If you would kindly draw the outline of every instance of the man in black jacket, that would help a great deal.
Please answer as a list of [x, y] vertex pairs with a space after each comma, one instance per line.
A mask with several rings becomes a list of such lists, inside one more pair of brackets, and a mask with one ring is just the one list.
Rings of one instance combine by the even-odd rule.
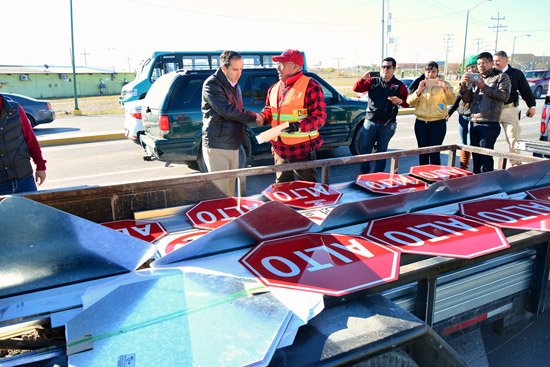
[[[521, 128], [519, 122], [520, 116], [520, 112], [518, 107], [519, 103], [519, 97], [518, 92], [529, 108], [526, 114], [527, 117], [534, 117], [536, 110], [536, 100], [525, 76], [520, 70], [513, 68], [508, 64], [508, 58], [506, 52], [500, 51], [495, 54], [494, 59], [496, 68], [507, 74], [511, 82], [511, 91], [509, 99], [505, 103], [500, 122], [504, 131], [509, 147], [510, 152], [519, 154], [519, 150], [515, 148], [516, 141], [520, 138]], [[512, 165], [520, 165], [521, 161], [511, 161]]]
[[[263, 123], [263, 117], [253, 112], [243, 109], [242, 95], [238, 83], [243, 67], [243, 61], [241, 55], [234, 51], [224, 51], [219, 58], [221, 66], [213, 75], [206, 79], [203, 85], [201, 107], [203, 114], [202, 145], [202, 154], [206, 165], [209, 172], [235, 169], [239, 168], [239, 150], [245, 135], [247, 123], [255, 121]], [[235, 178], [213, 181], [227, 196], [233, 196], [235, 192]]]

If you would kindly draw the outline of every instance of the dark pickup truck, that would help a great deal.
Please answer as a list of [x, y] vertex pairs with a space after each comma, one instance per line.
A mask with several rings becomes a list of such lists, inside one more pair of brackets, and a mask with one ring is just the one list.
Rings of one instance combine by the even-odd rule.
[[[187, 71], [165, 74], [153, 84], [142, 104], [142, 116], [145, 132], [141, 139], [148, 157], [171, 162], [184, 162], [198, 165], [202, 172], [206, 171], [201, 151], [202, 114], [201, 107], [202, 86], [205, 79], [212, 74], [213, 70]], [[349, 146], [352, 154], [359, 154], [361, 128], [368, 102], [348, 98], [342, 95], [316, 74], [305, 72], [305, 74], [318, 82], [321, 86], [324, 93], [327, 110], [327, 120], [320, 132], [324, 140], [323, 148], [335, 148], [341, 146]], [[244, 108], [259, 113], [264, 108], [269, 87], [278, 81], [276, 69], [244, 69], [239, 82], [242, 92]], [[255, 136], [270, 128], [252, 123], [247, 126], [247, 133], [240, 150], [240, 167], [244, 167], [247, 159], [265, 158], [270, 155], [270, 142], [259, 144]]]

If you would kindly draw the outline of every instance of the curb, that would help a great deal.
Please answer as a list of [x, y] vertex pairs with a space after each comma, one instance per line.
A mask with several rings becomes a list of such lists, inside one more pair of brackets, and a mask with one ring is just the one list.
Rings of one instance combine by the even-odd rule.
[[38, 141], [41, 147], [56, 146], [73, 144], [86, 143], [105, 141], [121, 140], [127, 138], [123, 132], [108, 132], [106, 133], [94, 133], [71, 136], [60, 138], [38, 138]]

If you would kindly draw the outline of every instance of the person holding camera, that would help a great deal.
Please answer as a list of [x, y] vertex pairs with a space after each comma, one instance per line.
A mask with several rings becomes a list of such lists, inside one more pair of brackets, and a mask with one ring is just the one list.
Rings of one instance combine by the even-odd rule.
[[[362, 78], [355, 83], [353, 90], [359, 93], [364, 92], [368, 92], [368, 100], [367, 115], [361, 131], [361, 143], [360, 154], [371, 154], [376, 143], [377, 147], [376, 152], [385, 152], [391, 139], [395, 133], [396, 129], [396, 118], [399, 106], [408, 107], [406, 100], [408, 93], [407, 87], [394, 76], [396, 68], [396, 60], [391, 57], [387, 57], [382, 61], [381, 70], [381, 75], [374, 76], [370, 71], [364, 74]], [[386, 159], [382, 159], [375, 162], [374, 172], [384, 172], [386, 163]], [[363, 162], [361, 165], [361, 173], [371, 173], [370, 162]]]
[[[501, 128], [499, 122], [503, 110], [504, 104], [510, 96], [511, 86], [510, 78], [504, 73], [494, 67], [493, 58], [491, 54], [487, 52], [483, 52], [477, 56], [477, 63], [478, 69], [481, 74], [479, 81], [475, 78], [479, 74], [471, 74], [465, 73], [462, 78], [460, 86], [460, 93], [462, 100], [466, 103], [470, 103], [471, 117], [472, 121], [470, 133], [470, 137], [471, 145], [489, 149], [493, 149]], [[492, 156], [473, 153], [473, 172], [476, 173], [488, 172], [494, 170], [494, 162]]]
[[[287, 50], [280, 55], [273, 57], [273, 61], [278, 62], [277, 70], [280, 80], [269, 89], [266, 104], [261, 114], [265, 117], [265, 123], [271, 122], [272, 128], [289, 121], [289, 127], [285, 129], [281, 135], [271, 142], [275, 165], [316, 160], [316, 150], [320, 148], [323, 142], [318, 130], [325, 125], [326, 113], [326, 107], [322, 90], [319, 84], [305, 75], [301, 70], [304, 64], [303, 54], [297, 50]], [[317, 172], [315, 168], [276, 172], [276, 183], [294, 181], [294, 173], [299, 180], [313, 182], [317, 182]]]
[[[451, 85], [447, 82], [437, 77], [439, 72], [437, 63], [432, 61], [425, 65], [425, 74], [412, 83], [410, 93], [407, 99], [408, 106], [415, 107], [415, 113], [416, 117], [414, 129], [417, 142], [419, 148], [438, 145], [442, 144], [446, 134], [446, 129], [447, 105], [454, 103], [456, 99]], [[419, 155], [419, 164], [424, 165], [428, 164], [441, 165], [440, 152]]]
[[[448, 112], [447, 121], [457, 109], [458, 110], [459, 132], [461, 143], [465, 145], [470, 145], [469, 132], [471, 120], [471, 113], [469, 104], [463, 102], [459, 91], [455, 102]], [[468, 171], [471, 153], [469, 151], [461, 150], [460, 153], [460, 168]], [[465, 66], [468, 73], [477, 73], [477, 55], [473, 55], [467, 59]]]

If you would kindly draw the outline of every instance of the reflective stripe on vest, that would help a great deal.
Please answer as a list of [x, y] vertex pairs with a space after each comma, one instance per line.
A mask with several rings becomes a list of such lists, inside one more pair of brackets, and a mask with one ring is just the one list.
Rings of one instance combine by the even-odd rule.
[[[297, 122], [309, 116], [307, 109], [304, 108], [304, 101], [310, 78], [303, 74], [292, 86], [287, 92], [280, 105], [277, 103], [281, 81], [279, 81], [271, 91], [270, 98], [270, 103], [272, 115], [272, 128], [286, 122]], [[318, 137], [319, 133], [317, 130], [309, 132], [282, 133], [280, 136], [282, 143], [289, 145], [293, 145], [309, 141]]]

